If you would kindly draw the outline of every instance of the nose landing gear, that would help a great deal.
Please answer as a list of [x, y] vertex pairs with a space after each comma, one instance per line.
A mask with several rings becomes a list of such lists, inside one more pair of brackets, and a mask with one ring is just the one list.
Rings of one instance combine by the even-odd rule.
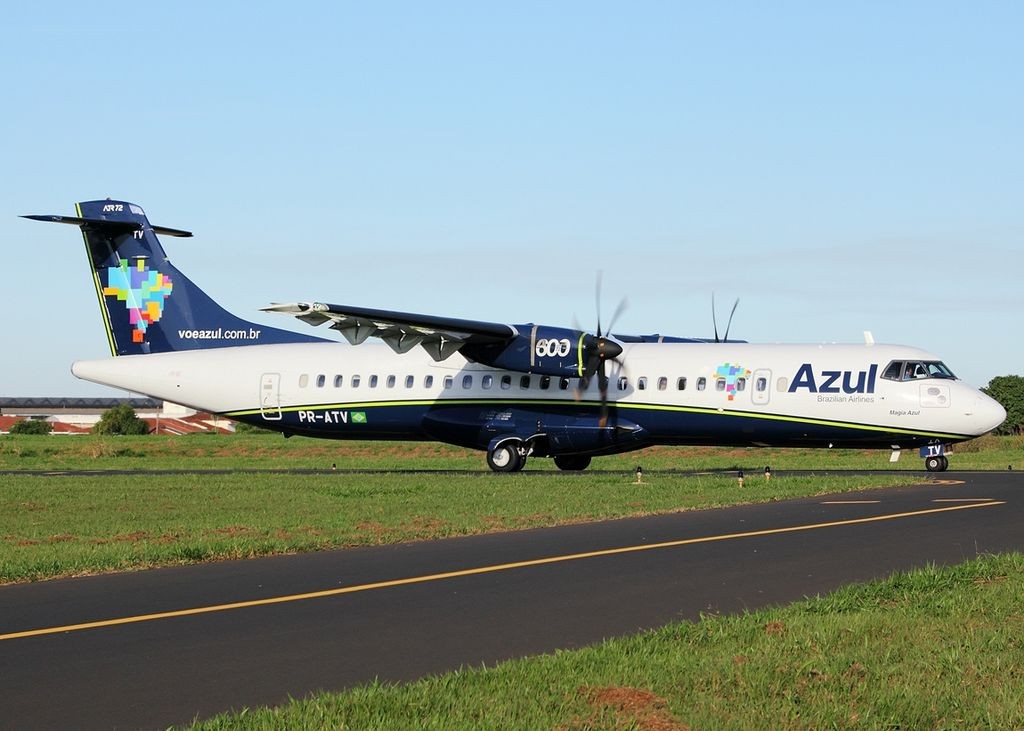
[[925, 466], [927, 471], [932, 472], [942, 472], [948, 470], [948, 459], [943, 455], [925, 457]]

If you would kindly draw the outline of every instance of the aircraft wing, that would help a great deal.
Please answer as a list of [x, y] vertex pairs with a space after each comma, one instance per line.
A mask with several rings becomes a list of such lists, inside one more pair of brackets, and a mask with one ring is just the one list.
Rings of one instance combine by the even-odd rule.
[[370, 336], [380, 338], [398, 353], [404, 353], [420, 344], [436, 361], [443, 360], [467, 344], [478, 345], [494, 345], [512, 342], [520, 333], [517, 328], [508, 324], [487, 322], [314, 302], [304, 303], [273, 304], [262, 311], [292, 315], [314, 326], [330, 323], [330, 327], [337, 330], [353, 345], [361, 344]]

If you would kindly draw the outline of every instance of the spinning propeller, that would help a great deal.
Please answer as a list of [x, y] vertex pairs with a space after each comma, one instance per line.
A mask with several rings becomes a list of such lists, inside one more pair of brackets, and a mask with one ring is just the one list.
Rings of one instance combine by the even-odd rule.
[[605, 335], [610, 333], [615, 322], [628, 307], [628, 300], [624, 297], [619, 303], [611, 318], [607, 331], [602, 330], [601, 317], [601, 273], [598, 272], [595, 290], [595, 301], [597, 316], [597, 324], [596, 335], [585, 335], [583, 339], [583, 349], [584, 353], [583, 374], [576, 392], [577, 399], [582, 398], [582, 391], [587, 388], [592, 377], [597, 374], [601, 405], [601, 414], [599, 424], [602, 428], [607, 424], [608, 410], [608, 388], [609, 382], [606, 365], [609, 360], [621, 363], [618, 359], [623, 350], [621, 345]]

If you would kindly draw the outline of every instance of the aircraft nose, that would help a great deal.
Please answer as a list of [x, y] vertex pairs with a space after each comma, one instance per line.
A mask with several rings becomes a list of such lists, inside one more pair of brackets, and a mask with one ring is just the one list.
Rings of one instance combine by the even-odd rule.
[[1007, 412], [1001, 404], [985, 394], [979, 392], [976, 396], [973, 414], [979, 435], [993, 430], [1003, 423], [1007, 416]]

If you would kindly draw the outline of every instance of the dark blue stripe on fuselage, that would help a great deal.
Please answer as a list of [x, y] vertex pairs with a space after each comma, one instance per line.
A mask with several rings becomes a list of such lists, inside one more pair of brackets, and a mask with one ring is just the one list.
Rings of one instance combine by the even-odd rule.
[[[283, 411], [279, 420], [267, 420], [257, 413], [231, 417], [291, 434], [336, 439], [436, 440], [477, 449], [485, 449], [495, 435], [507, 434], [525, 437], [541, 432], [569, 431], [600, 418], [598, 405], [551, 402], [537, 404], [508, 402], [450, 403], [443, 402], [341, 406], [312, 406], [307, 409]], [[608, 425], [614, 427], [619, 422], [643, 428], [643, 444], [629, 438], [608, 446], [608, 453], [657, 444], [676, 445], [765, 446], [804, 447], [818, 446], [887, 448], [896, 443], [905, 448], [929, 443], [957, 441], [970, 438], [897, 429], [887, 430], [867, 425], [822, 424], [754, 414], [750, 412], [697, 412], [610, 405]]]

